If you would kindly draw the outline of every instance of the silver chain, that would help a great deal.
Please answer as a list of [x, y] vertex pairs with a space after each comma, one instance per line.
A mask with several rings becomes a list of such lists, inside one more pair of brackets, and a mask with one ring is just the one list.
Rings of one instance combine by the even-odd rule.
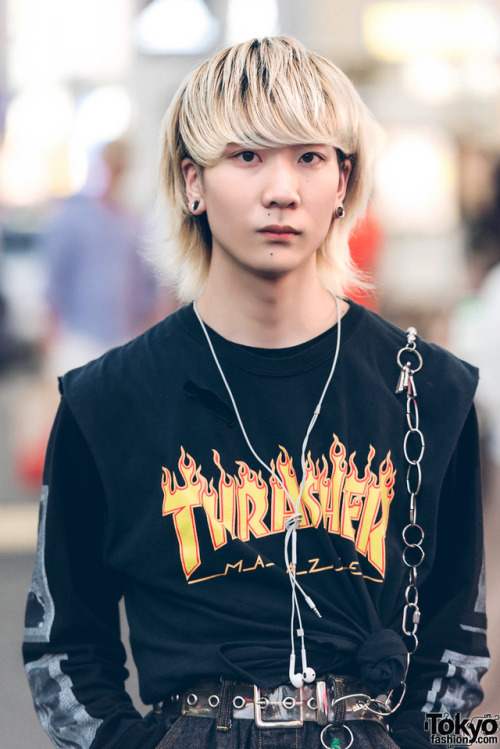
[[417, 402], [417, 392], [414, 381], [414, 374], [422, 368], [422, 358], [416, 347], [416, 329], [410, 326], [407, 331], [407, 344], [398, 352], [397, 361], [401, 371], [396, 391], [399, 395], [406, 390], [407, 397], [406, 406], [406, 417], [408, 428], [403, 444], [404, 455], [408, 465], [406, 477], [406, 485], [410, 500], [410, 520], [401, 533], [405, 546], [403, 553], [403, 562], [409, 569], [409, 581], [405, 591], [405, 603], [402, 627], [404, 635], [412, 641], [408, 649], [410, 655], [414, 654], [418, 646], [417, 632], [421, 614], [418, 602], [417, 576], [419, 567], [425, 558], [425, 553], [422, 545], [424, 538], [424, 531], [417, 521], [417, 499], [422, 483], [422, 471], [421, 464], [425, 451], [425, 441], [419, 423], [419, 412]]
[[[401, 370], [396, 389], [396, 395], [406, 391], [406, 419], [408, 428], [403, 441], [403, 452], [407, 463], [406, 484], [410, 502], [409, 523], [403, 528], [402, 537], [405, 545], [402, 554], [403, 563], [409, 568], [409, 579], [405, 591], [405, 603], [402, 620], [402, 630], [407, 639], [412, 640], [408, 649], [406, 671], [400, 686], [392, 690], [384, 700], [371, 698], [366, 695], [358, 695], [361, 706], [380, 716], [387, 716], [395, 712], [401, 704], [406, 692], [406, 680], [411, 656], [417, 651], [418, 643], [417, 633], [421, 612], [418, 604], [419, 594], [417, 586], [418, 567], [422, 564], [425, 554], [422, 544], [424, 539], [424, 531], [417, 521], [417, 499], [422, 483], [422, 471], [421, 464], [425, 451], [425, 440], [420, 428], [416, 386], [413, 377], [422, 367], [423, 362], [422, 357], [416, 346], [417, 330], [411, 326], [407, 331], [407, 344], [397, 353], [397, 363]], [[391, 705], [391, 698], [398, 688], [402, 690], [396, 705]]]

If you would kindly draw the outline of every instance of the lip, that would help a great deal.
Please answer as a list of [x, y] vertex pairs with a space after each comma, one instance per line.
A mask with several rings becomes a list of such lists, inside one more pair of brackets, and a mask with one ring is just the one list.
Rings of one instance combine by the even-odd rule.
[[269, 225], [257, 231], [265, 236], [269, 238], [282, 240], [291, 238], [301, 233], [289, 225]]

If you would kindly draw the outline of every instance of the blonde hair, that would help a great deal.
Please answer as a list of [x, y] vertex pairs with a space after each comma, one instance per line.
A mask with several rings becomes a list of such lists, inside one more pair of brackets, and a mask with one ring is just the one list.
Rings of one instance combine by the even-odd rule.
[[216, 165], [228, 143], [234, 142], [249, 148], [277, 147], [295, 144], [323, 143], [334, 146], [351, 159], [352, 167], [344, 203], [346, 214], [342, 220], [333, 220], [326, 238], [317, 255], [318, 270], [323, 284], [334, 294], [343, 295], [349, 288], [366, 285], [350, 259], [348, 239], [354, 225], [364, 213], [371, 188], [376, 135], [376, 126], [372, 116], [345, 74], [329, 60], [308, 50], [297, 40], [283, 36], [250, 40], [221, 51], [188, 76], [176, 93], [166, 113], [162, 130], [162, 149], [160, 167], [160, 200], [166, 204], [171, 238], [168, 261], [170, 268], [176, 274], [179, 299], [189, 302], [200, 295], [207, 277], [211, 253], [211, 234], [206, 215], [194, 216], [189, 211], [181, 165], [183, 158], [189, 157], [202, 168]]

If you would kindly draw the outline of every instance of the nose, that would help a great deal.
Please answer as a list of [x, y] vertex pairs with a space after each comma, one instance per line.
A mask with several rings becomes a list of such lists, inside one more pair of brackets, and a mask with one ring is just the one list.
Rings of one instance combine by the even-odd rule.
[[292, 165], [283, 160], [276, 160], [269, 164], [266, 173], [265, 184], [263, 190], [262, 200], [266, 208], [275, 206], [280, 208], [293, 207], [297, 205], [300, 201], [298, 178]]

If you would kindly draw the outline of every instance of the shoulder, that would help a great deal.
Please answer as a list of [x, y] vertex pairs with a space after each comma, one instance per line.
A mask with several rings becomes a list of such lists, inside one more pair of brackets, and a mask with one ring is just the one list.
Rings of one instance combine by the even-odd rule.
[[59, 379], [59, 389], [74, 412], [83, 412], [90, 407], [94, 414], [99, 407], [104, 405], [108, 411], [114, 404], [116, 408], [126, 408], [126, 402], [157, 390], [163, 382], [167, 388], [173, 372], [183, 362], [193, 357], [182, 322], [182, 317], [185, 312], [181, 308], [130, 342], [110, 350], [101, 357], [67, 373]]
[[428, 342], [419, 337], [417, 330], [416, 347], [417, 354], [413, 354], [407, 347], [407, 333], [379, 315], [368, 310], [364, 310], [358, 325], [357, 334], [362, 340], [363, 350], [369, 366], [374, 366], [380, 371], [393, 371], [396, 378], [400, 375], [400, 362], [403, 367], [408, 360], [412, 369], [419, 369], [415, 374], [416, 386], [424, 391], [427, 395], [437, 399], [444, 406], [455, 406], [459, 403], [468, 410], [473, 399], [479, 378], [478, 369], [437, 344]]

